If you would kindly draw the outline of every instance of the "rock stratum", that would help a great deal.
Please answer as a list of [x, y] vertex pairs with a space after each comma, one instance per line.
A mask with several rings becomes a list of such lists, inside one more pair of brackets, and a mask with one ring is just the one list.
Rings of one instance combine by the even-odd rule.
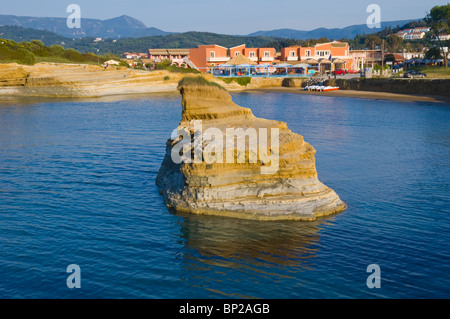
[[[203, 80], [190, 80], [183, 79], [178, 87], [182, 97], [182, 119], [175, 133], [166, 143], [166, 154], [159, 171], [156, 181], [167, 206], [177, 212], [225, 216], [248, 219], [265, 220], [313, 220], [318, 217], [340, 212], [346, 209], [346, 205], [334, 191], [319, 181], [315, 165], [315, 149], [298, 134], [291, 132], [283, 122], [258, 118], [253, 115], [250, 109], [236, 105], [227, 91], [219, 86]], [[256, 133], [245, 136], [245, 149], [239, 148], [238, 138], [227, 134], [204, 137], [211, 128], [215, 133], [225, 132], [230, 129]], [[224, 145], [222, 153], [218, 148], [212, 148], [213, 141], [219, 141]], [[174, 160], [174, 154], [184, 156], [185, 161]], [[197, 156], [199, 147], [204, 156]], [[196, 140], [199, 136], [203, 137], [196, 145]], [[256, 144], [258, 149], [251, 146]], [[210, 153], [204, 152], [209, 148]]]
[[[0, 64], [0, 96], [60, 97], [81, 98], [99, 97], [132, 94], [163, 93], [176, 93], [179, 81], [184, 77], [184, 73], [177, 73], [161, 70], [151, 72], [112, 66], [105, 69], [99, 65], [55, 63], [42, 62], [31, 66], [27, 65], [19, 65], [15, 63]], [[254, 78], [247, 86], [242, 86], [235, 82], [226, 83], [208, 74], [204, 74], [205, 79], [217, 82], [230, 91], [241, 91], [247, 89], [254, 89], [281, 86], [282, 78]]]

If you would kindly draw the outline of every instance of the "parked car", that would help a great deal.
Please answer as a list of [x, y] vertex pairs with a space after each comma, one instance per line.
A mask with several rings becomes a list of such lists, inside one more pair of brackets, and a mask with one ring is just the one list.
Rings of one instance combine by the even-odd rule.
[[420, 72], [415, 70], [410, 70], [412, 71], [408, 71], [403, 74], [403, 77], [408, 78], [425, 78], [426, 76], [426, 74]]
[[347, 73], [352, 74], [360, 73], [360, 71], [359, 70], [355, 70], [351, 69], [352, 70], [348, 70]]
[[334, 74], [339, 75], [345, 75], [346, 73], [347, 72], [343, 69], [338, 69], [334, 71], [332, 71], [333, 76]]

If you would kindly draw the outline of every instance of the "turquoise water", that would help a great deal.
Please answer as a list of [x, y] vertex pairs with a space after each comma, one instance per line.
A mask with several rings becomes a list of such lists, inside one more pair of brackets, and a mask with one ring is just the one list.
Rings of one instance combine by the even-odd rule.
[[[372, 100], [275, 93], [239, 93], [232, 96], [237, 104], [251, 108], [256, 116], [286, 121], [291, 130], [302, 134], [317, 150], [316, 161], [320, 180], [334, 189], [348, 205], [346, 212], [314, 222], [260, 222], [201, 216], [177, 216], [167, 210], [155, 184], [155, 178], [165, 151], [165, 141], [178, 123], [181, 115], [180, 97], [176, 95], [156, 95], [115, 100], [3, 100], [0, 104], [0, 298], [227, 298], [231, 297], [268, 298], [449, 298], [450, 185], [450, 105], [442, 104]], [[69, 289], [66, 285], [66, 266], [77, 263], [81, 269], [81, 289]], [[368, 264], [378, 264], [381, 269], [381, 288], [369, 289], [366, 284]]]

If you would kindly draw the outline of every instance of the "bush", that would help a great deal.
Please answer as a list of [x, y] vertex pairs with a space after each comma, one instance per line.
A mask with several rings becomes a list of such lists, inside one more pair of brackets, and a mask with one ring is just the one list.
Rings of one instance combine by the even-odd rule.
[[33, 65], [35, 62], [35, 56], [29, 51], [23, 48], [20, 48], [16, 50], [11, 50], [10, 48], [1, 46], [3, 47], [0, 47], [0, 60], [4, 60], [6, 62], [15, 62], [20, 64]]
[[69, 60], [77, 62], [81, 62], [84, 60], [81, 54], [77, 51], [73, 49], [69, 48], [68, 50], [67, 48], [63, 54], [63, 57]]
[[204, 78], [201, 76], [194, 76], [196, 77], [188, 76], [190, 77], [185, 77], [178, 83], [178, 87], [189, 86], [194, 85], [201, 86], [214, 86], [219, 88], [223, 90], [225, 90], [225, 88], [218, 84], [219, 83], [209, 81]]
[[15, 54], [16, 58], [24, 64], [31, 65], [33, 65], [35, 62], [35, 56], [30, 52], [24, 49], [18, 49]]
[[119, 62], [119, 66], [130, 68], [130, 65], [126, 62], [122, 60]]
[[170, 77], [169, 76], [165, 76], [164, 79], [166, 81], [170, 79]]
[[282, 87], [295, 87], [295, 83], [294, 79], [290, 78], [284, 78], [282, 82]]
[[220, 79], [226, 83], [228, 84], [234, 81], [235, 82], [242, 86], [245, 86], [252, 82], [250, 77], [228, 77], [230, 78], [221, 77]]
[[64, 48], [62, 46], [58, 45], [52, 45], [47, 49], [49, 49], [49, 53], [53, 56], [62, 56], [64, 53]]
[[173, 65], [171, 65], [172, 62], [168, 59], [166, 59], [161, 62], [155, 65], [155, 70], [166, 70], [170, 72], [177, 73], [185, 73], [196, 74], [200, 74], [200, 71], [199, 71], [195, 69], [188, 68], [184, 68]]

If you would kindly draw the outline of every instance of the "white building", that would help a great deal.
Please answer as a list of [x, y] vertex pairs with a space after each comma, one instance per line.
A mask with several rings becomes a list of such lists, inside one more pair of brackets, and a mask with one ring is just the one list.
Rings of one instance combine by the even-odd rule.
[[416, 40], [421, 39], [425, 37], [425, 32], [413, 32], [405, 34], [404, 39], [407, 40]]

